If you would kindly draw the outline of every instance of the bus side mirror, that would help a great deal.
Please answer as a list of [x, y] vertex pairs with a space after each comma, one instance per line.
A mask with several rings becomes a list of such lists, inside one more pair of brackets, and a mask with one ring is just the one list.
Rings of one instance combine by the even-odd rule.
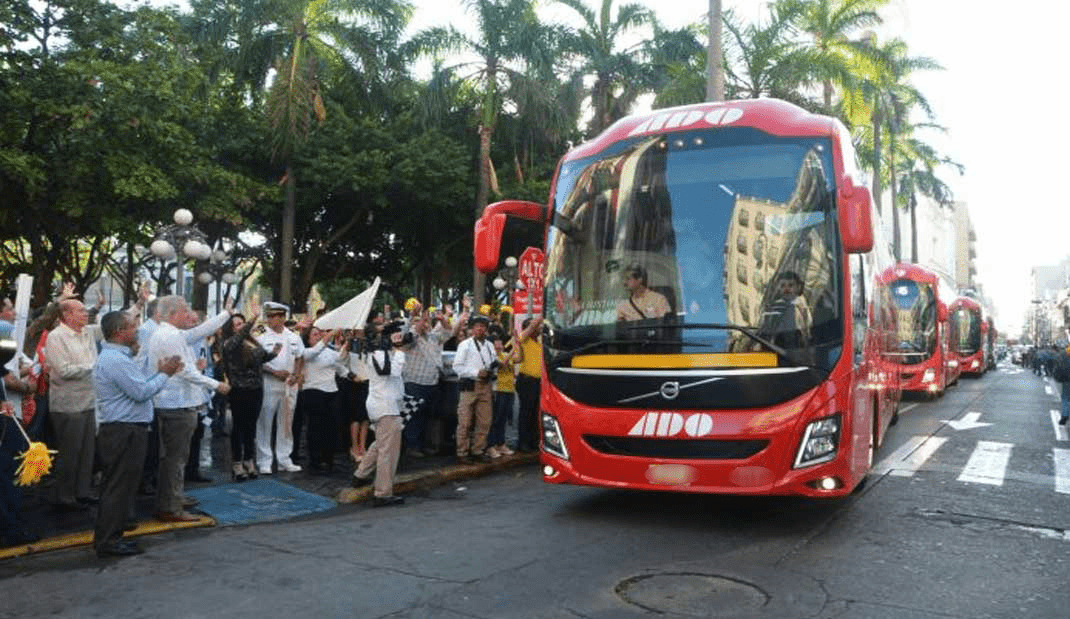
[[475, 223], [473, 254], [476, 268], [483, 273], [491, 273], [498, 269], [502, 242], [507, 219], [510, 216], [537, 222], [545, 222], [548, 216], [547, 206], [532, 202], [517, 200], [505, 200], [486, 206], [481, 217]]
[[949, 314], [948, 309], [946, 305], [938, 302], [937, 305], [937, 318], [938, 322], [947, 322]]
[[475, 267], [482, 273], [489, 273], [495, 271], [498, 267], [501, 244], [507, 216], [503, 213], [486, 213], [476, 221], [473, 247]]
[[872, 216], [871, 195], [869, 189], [860, 185], [856, 185], [852, 178], [846, 178], [840, 192], [839, 209], [840, 227], [845, 251], [850, 254], [866, 253], [872, 249], [874, 244], [874, 238]]

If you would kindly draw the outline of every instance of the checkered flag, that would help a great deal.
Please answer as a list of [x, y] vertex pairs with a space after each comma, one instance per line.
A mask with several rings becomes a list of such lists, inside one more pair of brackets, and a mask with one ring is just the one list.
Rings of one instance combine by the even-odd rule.
[[402, 418], [403, 425], [407, 425], [416, 411], [423, 405], [425, 399], [412, 396], [406, 394], [404, 396], [402, 405], [400, 409], [400, 414]]

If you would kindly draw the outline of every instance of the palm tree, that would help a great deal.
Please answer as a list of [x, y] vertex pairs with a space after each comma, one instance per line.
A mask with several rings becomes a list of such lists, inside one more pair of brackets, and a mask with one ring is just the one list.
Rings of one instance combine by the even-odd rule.
[[[950, 207], [954, 199], [952, 190], [937, 174], [937, 169], [941, 166], [948, 166], [960, 174], [964, 174], [964, 166], [938, 153], [931, 145], [909, 134], [902, 142], [901, 172], [898, 178], [898, 194], [905, 197], [906, 207], [910, 215], [911, 233], [911, 262], [918, 263], [917, 198], [919, 193], [930, 198], [940, 207]], [[944, 130], [935, 124], [913, 125], [912, 130], [924, 127], [932, 129]]]
[[812, 56], [792, 36], [792, 23], [796, 16], [797, 7], [787, 4], [769, 6], [767, 21], [741, 25], [733, 12], [729, 11], [724, 14], [724, 26], [729, 35], [726, 50], [727, 63], [725, 68], [728, 80], [726, 89], [730, 98], [755, 98], [771, 96], [803, 104], [810, 107], [801, 93], [801, 87], [805, 85]]
[[782, 9], [791, 9], [794, 16], [794, 25], [813, 38], [809, 48], [813, 54], [812, 76], [822, 84], [824, 111], [829, 114], [834, 114], [833, 101], [836, 85], [845, 91], [854, 87], [860, 63], [867, 57], [866, 45], [850, 38], [861, 30], [880, 24], [882, 20], [877, 10], [888, 4], [888, 0], [780, 0], [779, 4]]
[[[863, 43], [868, 49], [866, 56], [870, 60], [857, 83], [857, 88], [844, 97], [842, 111], [849, 124], [858, 126], [868, 122], [872, 147], [872, 157], [869, 161], [873, 170], [872, 191], [878, 215], [881, 211], [881, 199], [884, 176], [881, 170], [885, 151], [881, 135], [888, 135], [888, 179], [896, 179], [897, 152], [895, 141], [900, 128], [908, 127], [913, 110], [917, 109], [931, 121], [935, 116], [927, 98], [908, 81], [913, 72], [920, 70], [943, 70], [932, 58], [909, 56], [905, 41], [894, 39], [878, 46], [872, 36]], [[900, 258], [900, 248], [898, 214], [896, 209], [898, 188], [895, 182], [890, 182], [893, 224], [893, 241], [896, 258]]]
[[[540, 23], [535, 13], [533, 0], [466, 0], [466, 6], [476, 19], [477, 32], [474, 38], [450, 28], [435, 28], [419, 34], [416, 38], [425, 51], [447, 50], [475, 56], [478, 60], [444, 68], [444, 70], [459, 75], [460, 79], [476, 92], [478, 97], [477, 128], [479, 139], [479, 178], [474, 215], [479, 218], [488, 203], [492, 179], [494, 175], [491, 148], [496, 127], [510, 89], [524, 80], [528, 70], [534, 68], [534, 74], [543, 75], [542, 67], [553, 66], [555, 43], [553, 31]], [[473, 294], [478, 307], [484, 298], [485, 277], [473, 267]]]
[[630, 31], [653, 23], [653, 14], [640, 4], [625, 4], [618, 6], [614, 20], [613, 15], [614, 0], [602, 0], [598, 15], [581, 0], [555, 0], [576, 12], [585, 23], [582, 29], [569, 31], [564, 46], [580, 59], [579, 74], [595, 77], [590, 90], [591, 107], [594, 113], [588, 128], [588, 136], [597, 135], [614, 122], [627, 114], [631, 106], [647, 86], [641, 78], [643, 74], [642, 43], [626, 49], [619, 49], [621, 37]]
[[[327, 113], [320, 90], [325, 79], [336, 78], [363, 86], [350, 91], [363, 93], [372, 101], [377, 87], [392, 68], [401, 66], [398, 57], [387, 57], [395, 49], [401, 32], [411, 16], [413, 6], [406, 0], [260, 0], [232, 5], [207, 0], [194, 4], [206, 21], [194, 27], [202, 36], [202, 40], [214, 40], [225, 48], [221, 63], [230, 73], [239, 94], [249, 94], [253, 102], [260, 100], [263, 86], [273, 77], [265, 107], [272, 130], [273, 159], [283, 165], [284, 204], [280, 240], [280, 268], [279, 291], [282, 302], [292, 302], [296, 175], [293, 158], [311, 130], [313, 119], [323, 122]], [[236, 27], [238, 46], [228, 43], [234, 35], [226, 28], [229, 23]]]

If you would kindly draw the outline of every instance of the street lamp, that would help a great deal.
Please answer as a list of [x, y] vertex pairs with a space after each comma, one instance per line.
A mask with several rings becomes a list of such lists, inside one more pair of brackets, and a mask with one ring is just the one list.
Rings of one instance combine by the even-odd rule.
[[196, 276], [199, 282], [206, 285], [216, 282], [216, 312], [220, 312], [221, 298], [221, 283], [227, 283], [229, 292], [229, 287], [238, 281], [238, 277], [234, 272], [233, 258], [222, 248], [223, 242], [220, 248], [211, 251], [208, 261], [204, 266], [204, 270]]
[[174, 224], [168, 226], [157, 232], [155, 239], [150, 246], [151, 253], [166, 263], [174, 258], [176, 264], [176, 294], [184, 297], [184, 263], [187, 258], [198, 260], [208, 260], [212, 254], [212, 249], [207, 243], [207, 236], [192, 224], [193, 214], [185, 208], [176, 210], [173, 216]]
[[507, 297], [505, 302], [510, 305], [513, 301], [512, 297], [517, 281], [517, 258], [510, 256], [505, 259], [505, 268], [501, 269], [498, 274], [492, 282], [492, 284], [496, 290], [501, 291], [506, 290]]

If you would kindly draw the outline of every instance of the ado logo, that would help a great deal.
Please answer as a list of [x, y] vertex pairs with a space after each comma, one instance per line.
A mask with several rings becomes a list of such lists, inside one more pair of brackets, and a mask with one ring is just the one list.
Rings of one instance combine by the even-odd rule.
[[712, 415], [705, 413], [700, 413], [688, 415], [672, 412], [648, 412], [641, 417], [628, 433], [629, 436], [650, 436], [669, 437], [684, 434], [691, 437], [700, 437], [709, 435], [714, 429], [714, 421]]
[[651, 116], [634, 128], [628, 135], [632, 136], [668, 129], [686, 128], [696, 125], [701, 121], [710, 126], [719, 126], [731, 124], [743, 117], [743, 109], [728, 107], [715, 107], [711, 109], [703, 109], [657, 114]]

